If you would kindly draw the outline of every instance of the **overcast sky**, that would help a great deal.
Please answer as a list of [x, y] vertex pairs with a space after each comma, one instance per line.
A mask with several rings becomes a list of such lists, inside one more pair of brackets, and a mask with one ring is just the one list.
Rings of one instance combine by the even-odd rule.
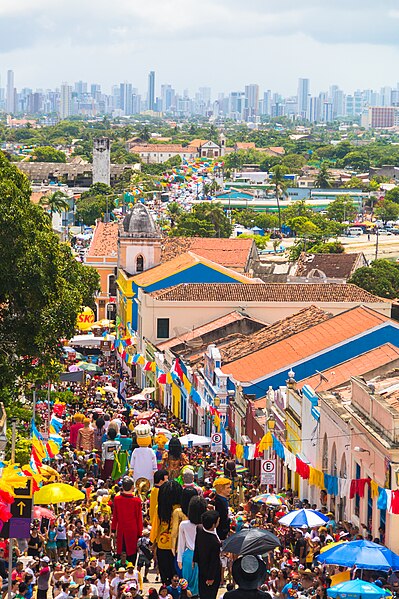
[[161, 83], [171, 83], [178, 92], [187, 87], [192, 94], [200, 86], [210, 86], [214, 97], [219, 91], [240, 90], [245, 84], [259, 83], [261, 90], [270, 89], [289, 95], [296, 93], [298, 77], [310, 77], [312, 95], [334, 83], [349, 92], [357, 88], [379, 88], [385, 85], [395, 86], [399, 80], [399, 4], [398, 0], [71, 0], [0, 0], [0, 74], [3, 87], [7, 69], [15, 70], [15, 87], [54, 88], [64, 81], [72, 83], [78, 80], [100, 83], [107, 93], [112, 84], [126, 80], [145, 93], [148, 71], [155, 70], [157, 94]]

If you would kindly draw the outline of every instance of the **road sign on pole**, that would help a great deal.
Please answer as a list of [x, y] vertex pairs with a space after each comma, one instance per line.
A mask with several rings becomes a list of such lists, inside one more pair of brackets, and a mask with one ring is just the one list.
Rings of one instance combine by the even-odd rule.
[[216, 453], [221, 453], [223, 449], [223, 445], [222, 438], [222, 434], [217, 432], [212, 434], [211, 441], [211, 452]]
[[260, 481], [262, 485], [276, 485], [276, 459], [261, 459], [261, 474]]
[[33, 499], [32, 498], [32, 489], [31, 480], [28, 480], [27, 486], [22, 488], [15, 488], [15, 493], [14, 502], [11, 504], [10, 509], [12, 517], [6, 524], [5, 522], [1, 531], [0, 537], [5, 538], [23, 539], [29, 537], [30, 531], [32, 508]]

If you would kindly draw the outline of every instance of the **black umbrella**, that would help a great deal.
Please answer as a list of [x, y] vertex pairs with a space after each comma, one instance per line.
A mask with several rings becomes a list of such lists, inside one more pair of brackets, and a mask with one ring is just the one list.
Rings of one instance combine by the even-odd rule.
[[279, 539], [273, 534], [270, 531], [259, 528], [251, 528], [247, 529], [244, 529], [239, 532], [234, 534], [225, 540], [223, 547], [223, 551], [233, 553], [239, 555], [261, 555], [268, 552], [281, 545]]

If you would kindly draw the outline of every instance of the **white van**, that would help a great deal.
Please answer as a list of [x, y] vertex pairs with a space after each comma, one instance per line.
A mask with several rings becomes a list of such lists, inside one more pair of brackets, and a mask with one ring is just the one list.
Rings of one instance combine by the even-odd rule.
[[347, 235], [352, 236], [358, 236], [363, 234], [363, 229], [360, 227], [349, 227], [347, 231]]

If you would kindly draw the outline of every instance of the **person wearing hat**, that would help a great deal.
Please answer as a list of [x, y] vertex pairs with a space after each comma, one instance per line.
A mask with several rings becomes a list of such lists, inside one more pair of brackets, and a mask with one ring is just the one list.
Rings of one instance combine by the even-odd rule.
[[43, 556], [40, 560], [39, 565], [39, 569], [37, 577], [37, 599], [47, 599], [47, 595], [49, 587], [49, 582], [51, 573], [49, 565], [50, 560], [48, 556]]
[[232, 571], [233, 578], [238, 586], [238, 589], [226, 592], [223, 599], [272, 599], [270, 593], [259, 590], [259, 587], [263, 584], [266, 579], [267, 573], [267, 568], [265, 563], [259, 557], [252, 555], [246, 555], [239, 558], [233, 562]]
[[120, 583], [125, 582], [125, 580], [126, 568], [122, 567], [119, 567], [117, 571], [117, 575], [110, 583], [110, 591], [111, 597], [116, 597], [118, 594], [118, 587]]

